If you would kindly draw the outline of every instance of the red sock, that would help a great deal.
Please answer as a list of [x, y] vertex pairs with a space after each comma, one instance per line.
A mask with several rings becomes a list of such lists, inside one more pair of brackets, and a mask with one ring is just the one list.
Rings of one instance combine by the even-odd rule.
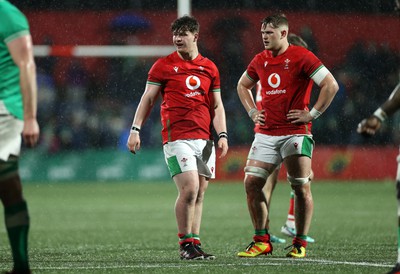
[[288, 213], [288, 215], [292, 215], [293, 217], [294, 213], [294, 198], [295, 197], [291, 196], [290, 201]]
[[268, 234], [264, 234], [266, 235], [254, 235], [253, 238], [254, 242], [269, 242], [270, 240], [270, 235]]
[[307, 241], [300, 238], [296, 236], [296, 237], [293, 238], [293, 245], [299, 245], [305, 248], [307, 247]]
[[185, 243], [191, 243], [189, 242], [193, 243], [193, 239], [192, 234], [186, 234], [178, 233], [179, 240], [179, 244], [181, 245]]

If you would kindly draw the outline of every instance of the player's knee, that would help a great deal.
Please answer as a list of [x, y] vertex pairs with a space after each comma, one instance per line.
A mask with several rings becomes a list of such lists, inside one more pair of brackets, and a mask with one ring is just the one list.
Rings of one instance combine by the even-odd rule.
[[265, 180], [268, 178], [269, 174], [269, 173], [266, 169], [258, 167], [250, 166], [246, 166], [244, 169], [245, 174], [257, 177], [262, 178]]
[[8, 161], [0, 161], [0, 181], [6, 180], [10, 178], [14, 177], [18, 175], [18, 158], [16, 157], [10, 157]]
[[289, 182], [292, 186], [297, 186], [306, 184], [310, 182], [312, 178], [313, 174], [313, 172], [311, 172], [310, 175], [304, 178], [297, 178], [293, 177], [288, 174], [287, 173], [287, 178]]

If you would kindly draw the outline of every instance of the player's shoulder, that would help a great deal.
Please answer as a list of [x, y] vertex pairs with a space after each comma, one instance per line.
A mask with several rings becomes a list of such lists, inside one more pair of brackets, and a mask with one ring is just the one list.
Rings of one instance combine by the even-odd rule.
[[159, 57], [155, 62], [153, 66], [156, 67], [158, 66], [163, 67], [167, 65], [167, 64], [171, 64], [174, 63], [175, 58], [174, 57], [174, 53], [172, 53], [166, 56], [160, 57]]
[[16, 17], [20, 17], [25, 18], [25, 15], [14, 5], [9, 2], [4, 0], [0, 0], [0, 11], [1, 17], [7, 19]]
[[317, 56], [316, 56], [308, 49], [301, 46], [294, 45], [290, 45], [290, 46], [287, 51], [287, 55], [286, 56], [294, 59], [306, 61], [307, 60], [312, 61], [319, 60]]
[[314, 55], [310, 50], [302, 46], [295, 45], [291, 44], [288, 49], [288, 53], [289, 52], [293, 54], [302, 55], [307, 55], [309, 54]]
[[1, 39], [7, 42], [20, 36], [24, 35], [29, 34], [29, 25], [26, 17], [18, 8], [7, 1], [3, 0], [0, 0], [0, 16], [2, 22], [0, 25], [0, 29]]
[[200, 62], [205, 64], [213, 68], [217, 68], [217, 67], [214, 61], [210, 59], [207, 57], [201, 55], [199, 61]]

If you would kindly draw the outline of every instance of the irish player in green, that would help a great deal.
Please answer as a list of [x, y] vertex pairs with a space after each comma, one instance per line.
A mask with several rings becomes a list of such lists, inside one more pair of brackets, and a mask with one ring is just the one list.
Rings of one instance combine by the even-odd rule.
[[5, 224], [12, 252], [14, 265], [12, 270], [6, 273], [31, 273], [28, 258], [28, 232], [30, 223], [27, 204], [22, 193], [22, 187], [18, 168], [18, 164], [22, 139], [29, 148], [37, 143], [39, 136], [39, 128], [36, 117], [37, 107], [37, 97], [36, 68], [33, 56], [33, 47], [27, 19], [18, 9], [7, 1], [0, 0], [0, 198], [4, 207]]

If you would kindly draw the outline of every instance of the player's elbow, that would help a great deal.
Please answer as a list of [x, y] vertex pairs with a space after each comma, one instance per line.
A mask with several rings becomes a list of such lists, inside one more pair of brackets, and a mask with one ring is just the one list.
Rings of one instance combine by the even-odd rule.
[[332, 97], [334, 97], [338, 91], [339, 90], [339, 86], [337, 82], [333, 77], [331, 80], [326, 82], [326, 86], [325, 88], [327, 91], [331, 96]]

